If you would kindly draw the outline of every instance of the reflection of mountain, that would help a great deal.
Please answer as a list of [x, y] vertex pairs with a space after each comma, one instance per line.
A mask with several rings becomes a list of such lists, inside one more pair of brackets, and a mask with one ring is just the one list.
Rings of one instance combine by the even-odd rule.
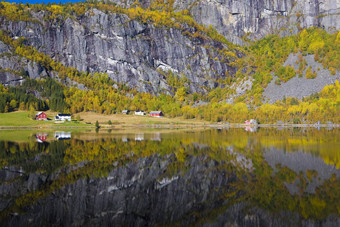
[[[307, 173], [313, 171], [315, 172], [314, 176], [311, 176], [305, 191], [309, 193], [315, 193], [316, 187], [322, 185], [325, 180], [329, 180], [334, 173], [338, 178], [340, 175], [340, 169], [338, 169], [334, 166], [328, 165], [319, 157], [313, 155], [309, 153], [299, 152], [288, 153], [281, 150], [271, 148], [264, 152], [264, 157], [270, 166], [275, 170], [277, 165], [279, 164], [284, 167], [288, 167], [291, 171], [292, 170], [297, 174], [302, 172], [305, 176], [305, 178], [308, 178]], [[297, 180], [292, 183], [286, 183], [287, 187], [292, 194], [298, 194], [299, 191], [298, 186], [301, 183]]]
[[181, 219], [195, 210], [208, 209], [215, 206], [213, 201], [218, 201], [219, 196], [229, 188], [228, 183], [234, 181], [235, 177], [217, 169], [218, 164], [212, 161], [204, 162], [206, 157], [192, 157], [190, 163], [193, 168], [187, 171], [184, 175], [169, 177], [163, 174], [172, 166], [173, 154], [171, 158], [160, 158], [156, 156], [140, 159], [136, 162], [130, 162], [126, 166], [117, 168], [110, 172], [107, 177], [98, 179], [80, 179], [71, 184], [67, 185], [33, 205], [28, 207], [25, 214], [21, 216], [11, 217], [7, 224], [22, 226], [29, 220], [39, 226], [49, 223], [68, 226], [73, 225], [128, 226], [139, 226], [170, 223]]
[[[230, 184], [236, 182], [236, 176], [225, 171], [221, 171], [221, 164], [211, 160], [207, 157], [191, 157], [188, 163], [190, 167], [186, 172], [170, 177], [163, 174], [171, 167], [174, 156], [163, 159], [153, 155], [153, 157], [139, 159], [136, 163], [132, 162], [123, 167], [119, 167], [110, 172], [107, 177], [98, 179], [91, 178], [87, 179], [82, 178], [71, 184], [65, 186], [26, 209], [26, 213], [20, 216], [11, 216], [7, 223], [13, 226], [22, 226], [29, 221], [37, 226], [41, 226], [47, 223], [66, 226], [77, 225], [94, 226], [149, 226], [176, 223], [184, 226], [196, 223], [219, 226], [226, 224], [257, 226], [261, 223], [271, 223], [282, 224], [280, 218], [273, 216], [262, 210], [256, 209], [245, 211], [243, 203], [231, 205], [224, 198], [226, 193], [231, 190]], [[216, 220], [208, 217], [218, 215]]]
[[10, 166], [12, 167], [4, 167], [4, 168], [0, 170], [0, 179], [3, 181], [10, 181], [20, 176], [24, 173], [23, 169], [20, 167]]
[[[9, 166], [9, 170], [0, 171], [0, 223], [5, 226], [20, 226], [29, 224], [38, 226], [51, 224], [68, 226], [139, 226], [168, 225], [221, 226], [225, 225], [248, 226], [336, 225], [339, 221], [338, 202], [340, 198], [340, 180], [338, 171], [327, 165], [315, 153], [289, 152], [281, 147], [283, 142], [276, 146], [271, 145], [277, 141], [272, 139], [273, 130], [267, 132], [261, 129], [255, 133], [250, 133], [240, 130], [229, 129], [179, 133], [160, 133], [161, 141], [154, 142], [158, 134], [148, 133], [115, 134], [100, 138], [100, 134], [84, 133], [83, 140], [77, 133], [70, 141], [54, 141], [49, 144], [0, 142], [1, 166]], [[333, 131], [324, 136], [335, 142]], [[295, 188], [308, 182], [299, 194]], [[7, 171], [18, 170], [21, 166], [23, 171], [19, 174]], [[136, 142], [139, 134], [143, 135], [144, 140]], [[280, 134], [281, 140], [288, 138]], [[328, 142], [332, 148], [336, 143]], [[336, 173], [338, 177], [331, 177], [332, 173]], [[297, 141], [303, 141], [306, 136], [302, 135], [302, 139]], [[301, 181], [295, 186], [296, 179]], [[289, 139], [292, 132], [287, 132]], [[319, 143], [319, 139], [312, 142]], [[308, 143], [305, 147], [309, 149]]]
[[[162, 158], [157, 155], [146, 158], [141, 158], [136, 162], [132, 162], [112, 170], [106, 177], [98, 178], [81, 178], [70, 184], [64, 186], [43, 198], [36, 203], [27, 207], [24, 214], [17, 216], [9, 216], [5, 224], [13, 226], [22, 226], [29, 222], [37, 226], [42, 226], [48, 223], [65, 226], [79, 225], [92, 226], [149, 226], [171, 224], [186, 226], [190, 224], [208, 226], [290, 226], [299, 223], [306, 223], [300, 216], [290, 212], [283, 212], [279, 214], [272, 214], [260, 208], [249, 208], [245, 202], [235, 202], [236, 196], [225, 196], [234, 193], [232, 185], [237, 182], [237, 178], [234, 174], [224, 170], [223, 164], [212, 160], [206, 156], [194, 157], [189, 157], [187, 163], [189, 167], [186, 171], [170, 176], [163, 174], [173, 168], [175, 159], [174, 155]], [[339, 219], [327, 219], [328, 223], [332, 224]], [[312, 220], [308, 224], [315, 224]]]

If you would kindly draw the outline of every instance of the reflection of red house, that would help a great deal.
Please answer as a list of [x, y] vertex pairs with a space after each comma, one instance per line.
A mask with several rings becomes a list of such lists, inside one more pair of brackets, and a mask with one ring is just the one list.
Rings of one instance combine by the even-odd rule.
[[160, 111], [151, 111], [149, 114], [150, 116], [155, 117], [162, 117], [163, 115], [164, 114]]
[[36, 140], [40, 143], [44, 142], [45, 140], [46, 142], [47, 136], [49, 134], [45, 133], [37, 133], [36, 136]]
[[38, 120], [47, 120], [47, 117], [45, 113], [43, 112], [39, 112], [38, 114], [37, 112], [35, 119]]
[[252, 132], [256, 132], [257, 131], [257, 127], [252, 127], [248, 126], [244, 128], [246, 130], [244, 131]]

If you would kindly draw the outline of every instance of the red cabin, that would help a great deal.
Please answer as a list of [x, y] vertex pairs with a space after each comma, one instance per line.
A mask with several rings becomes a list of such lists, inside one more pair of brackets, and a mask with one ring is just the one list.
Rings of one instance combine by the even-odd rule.
[[254, 119], [250, 119], [252, 120], [246, 120], [245, 123], [247, 125], [257, 125], [258, 124], [256, 120]]
[[38, 114], [37, 112], [35, 119], [38, 120], [47, 120], [47, 115], [43, 112], [39, 112]]
[[151, 111], [149, 114], [150, 116], [155, 117], [163, 117], [163, 115], [162, 111]]

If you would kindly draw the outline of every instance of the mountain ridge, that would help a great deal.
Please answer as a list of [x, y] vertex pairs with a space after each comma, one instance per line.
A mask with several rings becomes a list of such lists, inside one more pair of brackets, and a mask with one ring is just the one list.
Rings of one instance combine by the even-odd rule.
[[[89, 10], [74, 20], [70, 17], [63, 19], [58, 17], [48, 21], [44, 21], [48, 13], [45, 11], [31, 12], [32, 21], [14, 21], [1, 17], [1, 29], [9, 33], [13, 37], [25, 37], [25, 44], [33, 46], [39, 50], [65, 65], [83, 72], [105, 72], [115, 81], [126, 84], [131, 87], [138, 87], [139, 92], [149, 92], [157, 95], [160, 91], [170, 94], [171, 89], [167, 84], [162, 74], [157, 70], [168, 71], [187, 77], [191, 82], [189, 88], [191, 92], [205, 92], [219, 86], [217, 78], [225, 79], [225, 72], [232, 76], [236, 74], [237, 69], [217, 60], [223, 57], [217, 52], [205, 47], [207, 44], [211, 46], [221, 45], [214, 41], [204, 40], [199, 36], [192, 39], [184, 34], [184, 30], [157, 28], [156, 21], [146, 24], [132, 18], [123, 13], [108, 14], [95, 8]], [[246, 5], [244, 1], [237, 2], [229, 1], [189, 1], [185, 3], [181, 1], [172, 1], [173, 9], [188, 11], [197, 22], [206, 26], [210, 25], [225, 36], [226, 32], [235, 34], [238, 38], [232, 41], [238, 43], [241, 38], [248, 31], [254, 31], [246, 38], [255, 38], [270, 33], [272, 29], [264, 29], [266, 23], [273, 24], [284, 18], [277, 17], [268, 23], [267, 19], [254, 26], [248, 21], [243, 22], [245, 11], [249, 11], [247, 7], [255, 5], [254, 12], [250, 11], [250, 15], [257, 15], [259, 20], [263, 11], [268, 9], [285, 14], [289, 11], [295, 12], [302, 1], [261, 1], [255, 0]], [[233, 27], [233, 23], [221, 27], [213, 21], [207, 21], [197, 18], [198, 13], [197, 9], [202, 9], [211, 4], [216, 8], [213, 12], [221, 12], [224, 6], [225, 15], [217, 14], [208, 14], [207, 18], [219, 17], [222, 22], [229, 15], [243, 15], [234, 24], [247, 24], [248, 28], [243, 26]], [[307, 19], [311, 11], [316, 12], [325, 12], [315, 7], [320, 5], [320, 1], [314, 1], [309, 11], [302, 11], [301, 16], [306, 12]], [[301, 27], [308, 27], [317, 25], [324, 26], [320, 21], [316, 23], [314, 19], [322, 14], [316, 15]], [[163, 5], [148, 1], [139, 1], [143, 7], [165, 7]], [[115, 0], [110, 2], [126, 7], [133, 5], [128, 1]], [[29, 74], [31, 78], [35, 78], [37, 72], [42, 70], [34, 70], [24, 67]], [[329, 7], [335, 0], [327, 0], [323, 5]], [[319, 19], [339, 17], [336, 13]], [[325, 25], [325, 30], [331, 30], [330, 20]], [[198, 32], [188, 27], [185, 32], [193, 33]], [[295, 25], [293, 33], [297, 32], [297, 26]], [[256, 27], [263, 27], [256, 32]], [[336, 23], [336, 30], [340, 26]], [[2, 58], [3, 65], [7, 65]], [[222, 50], [225, 47], [216, 47]], [[200, 85], [206, 86], [208, 90], [204, 88]], [[337, 11], [339, 7], [332, 10]], [[3, 83], [7, 82], [2, 79]]]

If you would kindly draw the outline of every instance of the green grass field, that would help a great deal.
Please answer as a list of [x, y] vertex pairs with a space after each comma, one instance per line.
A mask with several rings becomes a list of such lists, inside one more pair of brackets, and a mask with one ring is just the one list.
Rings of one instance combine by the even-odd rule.
[[[93, 128], [97, 119], [102, 127], [124, 127], [128, 126], [129, 127], [139, 125], [151, 125], [155, 124], [168, 125], [203, 125], [208, 122], [199, 120], [193, 119], [188, 120], [179, 118], [155, 118], [147, 116], [124, 115], [120, 114], [110, 115], [106, 115], [90, 112], [79, 113], [72, 117], [78, 116], [83, 120], [79, 122], [75, 121], [60, 123], [56, 123], [53, 121], [39, 121], [33, 120], [28, 117], [28, 112], [22, 111], [15, 111], [17, 112], [5, 113], [0, 113], [0, 127], [6, 128], [11, 127], [22, 127], [35, 128], [39, 127], [46, 128], [55, 128], [53, 127], [62, 128]], [[56, 113], [48, 111], [46, 111], [47, 117], [53, 120]], [[107, 124], [109, 120], [112, 122], [112, 126], [110, 126]], [[92, 124], [86, 124], [86, 122], [90, 122]]]
[[29, 126], [48, 125], [52, 125], [55, 123], [51, 122], [43, 121], [38, 121], [30, 119], [27, 112], [12, 112], [10, 113], [1, 113], [0, 116], [0, 126]]
[[[1, 126], [8, 127], [21, 127], [19, 126], [26, 127], [92, 127], [82, 123], [73, 121], [71, 122], [59, 123], [57, 124], [53, 122], [55, 121], [38, 121], [30, 119], [27, 112], [21, 112], [17, 111], [19, 112], [4, 113], [0, 113], [0, 128]], [[53, 118], [52, 116], [48, 116], [49, 118]]]

